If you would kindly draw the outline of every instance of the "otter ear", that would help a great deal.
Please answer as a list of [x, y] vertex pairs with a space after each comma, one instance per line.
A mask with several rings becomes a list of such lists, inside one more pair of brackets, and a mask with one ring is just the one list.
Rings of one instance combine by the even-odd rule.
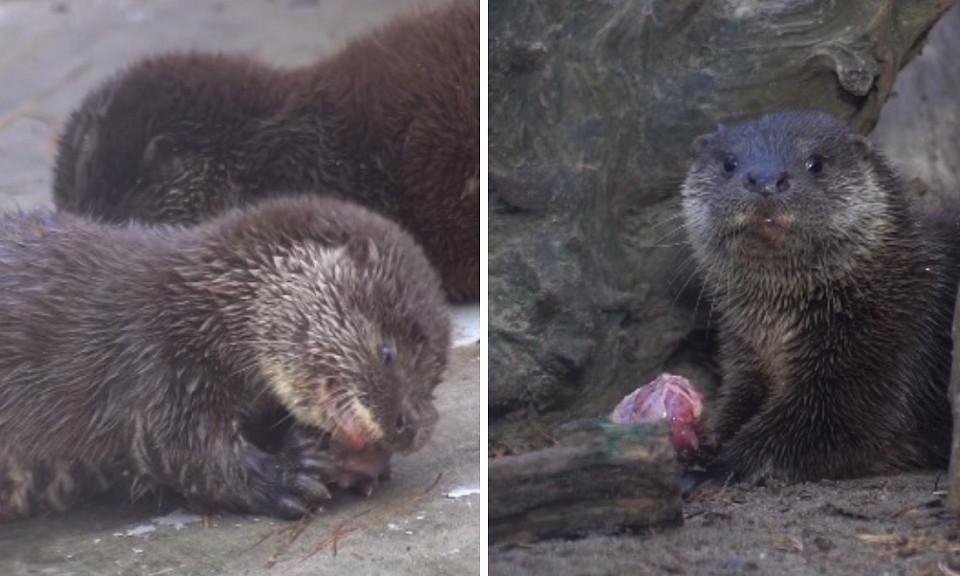
[[714, 145], [716, 140], [715, 133], [701, 135], [695, 138], [692, 145], [693, 153], [699, 154], [708, 148]]
[[870, 158], [873, 154], [873, 148], [869, 139], [864, 136], [857, 134], [850, 134], [847, 138], [859, 155], [864, 158]]
[[162, 134], [153, 137], [144, 149], [141, 159], [141, 167], [146, 170], [164, 175], [168, 179], [172, 179], [184, 170], [183, 163], [177, 153], [176, 143], [168, 136]]
[[90, 114], [82, 111], [75, 115], [74, 131], [65, 135], [71, 138], [70, 145], [77, 153], [74, 168], [74, 187], [84, 191], [93, 179], [95, 159], [97, 153], [99, 126], [96, 119]]
[[166, 163], [169, 159], [175, 155], [176, 150], [176, 146], [172, 139], [165, 135], [159, 135], [153, 137], [148, 143], [144, 150], [140, 161], [146, 166], [154, 166], [158, 164]]
[[366, 237], [358, 237], [349, 239], [345, 247], [345, 251], [348, 257], [352, 260], [354, 264], [360, 267], [366, 267], [375, 265], [378, 261], [380, 257], [380, 250], [372, 238]]

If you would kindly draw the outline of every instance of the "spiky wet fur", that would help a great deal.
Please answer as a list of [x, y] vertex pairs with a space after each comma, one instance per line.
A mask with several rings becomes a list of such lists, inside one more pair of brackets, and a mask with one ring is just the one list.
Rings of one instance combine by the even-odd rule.
[[[782, 112], [737, 127], [725, 127], [699, 141], [699, 153], [682, 188], [686, 227], [699, 267], [719, 312], [723, 385], [711, 426], [720, 444], [723, 462], [746, 479], [773, 475], [790, 480], [852, 477], [911, 467], [943, 467], [948, 461], [952, 419], [946, 392], [951, 354], [951, 320], [960, 272], [960, 229], [954, 216], [925, 217], [911, 211], [904, 187], [883, 158], [840, 120], [815, 112]], [[789, 174], [791, 188], [764, 201], [746, 191], [742, 179], [746, 169], [773, 161]], [[804, 162], [813, 154], [822, 155], [824, 169], [818, 176], [806, 172]], [[724, 158], [734, 154], [741, 163], [734, 175], [724, 172]], [[773, 218], [777, 226], [758, 227], [763, 218]]]
[[62, 209], [116, 222], [134, 219], [150, 222], [196, 223], [226, 209], [283, 191], [332, 194], [351, 198], [397, 221], [415, 236], [441, 274], [446, 290], [454, 300], [479, 300], [480, 218], [479, 161], [480, 156], [479, 69], [480, 43], [479, 3], [475, 0], [457, 0], [449, 5], [411, 14], [348, 44], [342, 51], [313, 65], [291, 70], [274, 69], [243, 57], [199, 53], [163, 55], [140, 61], [90, 94], [70, 118], [60, 142], [54, 180], [54, 203]]
[[[169, 486], [198, 501], [237, 510], [296, 516], [323, 491], [296, 469], [297, 461], [260, 450], [246, 438], [241, 426], [248, 418], [283, 405], [300, 425], [339, 433], [345, 425], [368, 444], [393, 452], [417, 450], [431, 433], [437, 417], [431, 396], [444, 371], [450, 328], [438, 277], [414, 241], [396, 225], [361, 208], [329, 198], [301, 197], [267, 201], [258, 207], [233, 211], [195, 228], [102, 225], [74, 216], [43, 211], [0, 216], [0, 451], [0, 519], [65, 508], [76, 499], [125, 479], [125, 487]], [[389, 366], [381, 360], [384, 345], [393, 352]]]

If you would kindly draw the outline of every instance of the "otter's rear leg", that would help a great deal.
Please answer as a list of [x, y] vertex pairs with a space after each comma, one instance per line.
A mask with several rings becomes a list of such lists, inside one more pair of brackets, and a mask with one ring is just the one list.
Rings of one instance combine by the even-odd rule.
[[828, 406], [812, 412], [815, 416], [792, 408], [798, 404], [795, 399], [771, 399], [768, 405], [723, 446], [723, 460], [737, 473], [740, 479], [749, 483], [759, 483], [771, 478], [794, 482], [827, 478], [847, 478], [871, 474], [888, 473], [898, 469], [896, 463], [902, 460], [895, 440], [863, 434], [853, 423], [854, 419], [838, 410], [832, 414]]

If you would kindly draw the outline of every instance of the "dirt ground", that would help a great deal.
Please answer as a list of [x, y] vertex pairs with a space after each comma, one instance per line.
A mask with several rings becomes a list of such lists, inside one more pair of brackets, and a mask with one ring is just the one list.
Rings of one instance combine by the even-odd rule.
[[[829, 575], [872, 576], [876, 575], [945, 576], [960, 575], [960, 522], [946, 513], [943, 475], [934, 471], [839, 482], [834, 481], [761, 487], [702, 485], [683, 499], [683, 526], [624, 536], [593, 536], [573, 541], [554, 541], [525, 546], [489, 548], [489, 572], [490, 576], [525, 575], [731, 575], [748, 574], [782, 576]], [[920, 198], [926, 206], [936, 207], [946, 198], [955, 201], [960, 189], [960, 103], [956, 96], [960, 81], [956, 66], [942, 66], [943, 59], [954, 62], [960, 45], [960, 8], [956, 8], [936, 26], [923, 53], [902, 72], [872, 138], [909, 180], [916, 178], [929, 188], [929, 197]]]
[[960, 526], [945, 513], [944, 483], [936, 473], [916, 473], [887, 477], [760, 487], [703, 485], [684, 500], [684, 526], [632, 536], [595, 536], [576, 541], [560, 541], [513, 548], [496, 547], [491, 549], [489, 575], [605, 575], [610, 574], [728, 576], [743, 574], [795, 576], [832, 575], [907, 575], [924, 576], [960, 574]]
[[[425, 449], [393, 461], [393, 477], [368, 499], [343, 494], [310, 523], [288, 523], [248, 516], [214, 515], [206, 527], [201, 517], [178, 510], [176, 504], [98, 505], [54, 518], [0, 524], [0, 575], [219, 575], [410, 574], [422, 575], [479, 574], [480, 564], [480, 462], [479, 306], [473, 305], [455, 310], [460, 347], [454, 349], [445, 381], [437, 390], [441, 421]], [[196, 49], [241, 52], [278, 65], [294, 66], [331, 53], [351, 38], [399, 13], [439, 1], [405, 0], [82, 0], [0, 0], [0, 210], [50, 205], [51, 172], [57, 137], [69, 113], [89, 90], [139, 56], [162, 51]]]

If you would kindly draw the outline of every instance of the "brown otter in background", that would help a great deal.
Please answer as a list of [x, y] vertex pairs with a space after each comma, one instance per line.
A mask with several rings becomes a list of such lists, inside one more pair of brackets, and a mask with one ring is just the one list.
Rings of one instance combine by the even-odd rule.
[[941, 467], [948, 463], [952, 417], [946, 393], [951, 354], [951, 319], [960, 273], [960, 228], [956, 220], [924, 218], [912, 213], [902, 184], [868, 141], [831, 116], [814, 112], [782, 112], [736, 127], [725, 127], [698, 140], [699, 153], [682, 188], [686, 226], [700, 269], [719, 309], [723, 386], [713, 425], [725, 464], [749, 480], [771, 475], [791, 480], [850, 477], [910, 467]]
[[[38, 213], [0, 216], [0, 459], [0, 519], [65, 508], [72, 501], [124, 478], [134, 490], [167, 485], [195, 500], [232, 509], [291, 517], [300, 516], [329, 494], [322, 482], [348, 485], [375, 478], [387, 468], [390, 453], [415, 451], [429, 438], [438, 416], [431, 397], [445, 367], [451, 329], [439, 280], [416, 242], [395, 224], [364, 209], [335, 199], [306, 196], [264, 201], [256, 207], [232, 211], [194, 228], [104, 225], [67, 214]], [[296, 422], [279, 453], [266, 453], [243, 430], [250, 421], [281, 408]]]
[[278, 189], [348, 196], [402, 224], [421, 243], [453, 301], [479, 300], [480, 224], [479, 3], [466, 0], [400, 20], [351, 43], [337, 54], [312, 66], [288, 71], [271, 68], [242, 57], [202, 54], [168, 55], [142, 61], [89, 95], [70, 119], [61, 140], [54, 178], [54, 201], [59, 208], [113, 222], [134, 219], [147, 222], [196, 223], [224, 209], [270, 196]]

